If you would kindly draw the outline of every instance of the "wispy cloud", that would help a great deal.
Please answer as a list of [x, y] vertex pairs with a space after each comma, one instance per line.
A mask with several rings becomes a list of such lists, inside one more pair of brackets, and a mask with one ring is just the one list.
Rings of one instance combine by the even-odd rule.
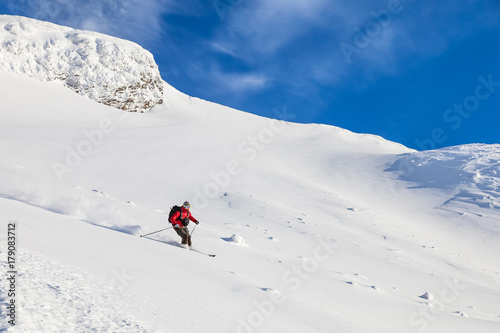
[[229, 73], [220, 71], [218, 72], [212, 72], [215, 79], [221, 81], [225, 82], [225, 84], [231, 91], [238, 92], [247, 92], [251, 90], [257, 89], [257, 90], [265, 88], [265, 87], [269, 80], [266, 76], [259, 74], [233, 73]]
[[160, 37], [161, 31], [161, 15], [171, 6], [171, 1], [141, 0], [91, 0], [83, 1], [61, 0], [28, 0], [14, 1], [8, 0], [8, 5], [13, 11], [26, 13], [27, 16], [79, 29], [95, 31], [139, 42], [146, 43], [152, 43]]
[[[313, 0], [309, 1], [291, 0], [258, 0], [244, 2], [226, 15], [221, 29], [214, 36], [210, 44], [214, 50], [239, 59], [260, 70], [267, 68], [264, 72], [276, 70], [281, 72], [281, 78], [287, 82], [293, 82], [292, 76], [300, 72], [300, 80], [333, 85], [342, 84], [342, 78], [352, 77], [353, 72], [366, 77], [373, 77], [377, 75], [392, 75], [405, 65], [407, 58], [416, 55], [421, 58], [435, 57], [445, 52], [452, 41], [457, 38], [462, 38], [464, 33], [474, 33], [468, 26], [475, 26], [498, 24], [498, 7], [493, 0], [486, 1], [482, 4], [475, 1], [460, 3], [449, 0], [438, 2], [420, 2], [408, 0], [383, 0], [352, 2], [336, 0]], [[347, 61], [339, 45], [344, 42], [354, 45], [353, 41], [360, 32], [366, 35], [366, 29], [370, 24], [379, 30], [367, 37], [367, 45], [356, 49], [352, 61]], [[489, 8], [472, 17], [468, 13], [472, 6], [496, 7], [496, 13]], [[382, 12], [390, 13], [389, 23], [382, 25], [377, 15]], [[296, 71], [306, 66], [311, 70]], [[293, 71], [285, 70], [293, 67]]]
[[[439, 56], [444, 53], [455, 40], [476, 34], [481, 27], [496, 26], [500, 23], [498, 0], [468, 1], [443, 0], [438, 2], [401, 0], [368, 0], [352, 2], [340, 0], [249, 0], [226, 2], [236, 4], [224, 14], [222, 22], [213, 6], [214, 0], [81, 0], [3, 0], [11, 7], [32, 17], [78, 28], [97, 31], [135, 41], [156, 53], [166, 79], [179, 78], [195, 94], [207, 91], [226, 92], [233, 94], [246, 91], [253, 94], [279, 86], [304, 95], [317, 89], [318, 85], [329, 89], [348, 84], [374, 80], [380, 76], [398, 75], [411, 59], [419, 61]], [[367, 23], [376, 21], [375, 14], [388, 10], [392, 4], [400, 5], [401, 12], [391, 17], [390, 23], [370, 38], [368, 45], [352, 55], [352, 62], [347, 61], [339, 45], [343, 42], [352, 44], [357, 32], [365, 30]], [[477, 7], [483, 10], [470, 10]]]
[[[251, 93], [265, 89], [272, 80], [271, 78], [261, 73], [245, 72], [231, 72], [214, 64], [210, 69], [202, 69], [206, 72], [210, 82], [216, 82], [205, 89], [209, 89], [214, 96], [223, 93], [225, 94], [229, 92], [235, 95], [241, 96], [247, 93]], [[189, 75], [197, 75], [201, 70], [195, 66], [192, 66], [189, 70]]]
[[332, 11], [336, 1], [320, 0], [303, 1], [295, 0], [281, 0], [269, 1], [260, 0], [245, 2], [228, 15], [223, 23], [224, 27], [214, 38], [225, 50], [240, 50], [240, 55], [252, 49], [252, 54], [257, 53], [264, 55], [272, 55], [292, 40], [308, 34], [312, 28], [319, 24], [320, 12], [324, 10]]
[[[213, 50], [243, 61], [250, 67], [277, 78], [275, 82], [290, 86], [303, 84], [303, 91], [307, 91], [307, 85], [314, 84], [335, 85], [340, 84], [352, 68], [346, 61], [339, 47], [340, 42], [351, 39], [357, 28], [371, 18], [370, 12], [385, 9], [388, 1], [374, 1], [360, 5], [338, 0], [313, 0], [309, 1], [291, 0], [276, 0], [272, 1], [258, 0], [244, 2], [226, 15], [221, 27], [213, 37], [210, 44]], [[358, 57], [356, 66], [364, 66], [363, 70], [372, 69], [380, 70], [390, 64], [393, 58], [395, 34], [390, 26], [372, 41], [372, 48]]]

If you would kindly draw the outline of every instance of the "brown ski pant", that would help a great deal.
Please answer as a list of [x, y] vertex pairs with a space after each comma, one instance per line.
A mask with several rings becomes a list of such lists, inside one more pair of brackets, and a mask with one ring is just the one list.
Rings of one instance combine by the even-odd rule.
[[191, 246], [191, 237], [189, 233], [189, 231], [187, 227], [181, 227], [177, 228], [173, 228], [182, 239], [182, 244], [188, 244], [188, 246]]

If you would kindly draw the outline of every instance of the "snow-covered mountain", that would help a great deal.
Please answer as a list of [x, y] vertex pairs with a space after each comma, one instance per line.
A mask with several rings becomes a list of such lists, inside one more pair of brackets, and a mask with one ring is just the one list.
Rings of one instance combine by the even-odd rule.
[[97, 101], [126, 111], [145, 112], [163, 101], [163, 83], [157, 66], [151, 53], [134, 43], [93, 32], [77, 30], [45, 22], [23, 17], [0, 15], [0, 71], [17, 73], [44, 81], [58, 81], [74, 91]]
[[430, 151], [412, 153], [404, 155], [394, 163], [391, 170], [401, 170], [401, 179], [416, 183], [419, 187], [439, 189], [446, 189], [456, 192], [442, 205], [446, 207], [452, 206], [455, 202], [466, 203], [487, 208], [500, 209], [500, 145], [471, 144]]
[[[0, 73], [0, 239], [2, 273], [12, 270], [8, 263], [8, 224], [15, 224], [16, 246], [15, 267], [17, 271], [14, 297], [10, 295], [11, 283], [3, 274], [0, 283], [0, 331], [15, 332], [325, 332], [360, 333], [466, 332], [497, 333], [500, 328], [500, 260], [500, 212], [498, 208], [500, 148], [496, 145], [469, 145], [419, 153], [377, 136], [353, 133], [337, 127], [315, 124], [299, 124], [263, 118], [184, 95], [164, 83], [164, 102], [147, 113], [125, 113], [76, 94], [57, 83], [34, 80], [15, 73]], [[138, 236], [169, 227], [167, 217], [170, 206], [191, 200], [193, 215], [202, 222], [193, 230], [194, 251], [178, 247], [179, 237], [171, 228], [147, 237]], [[8, 324], [11, 300], [15, 299], [16, 326]], [[204, 254], [215, 253], [215, 259]]]

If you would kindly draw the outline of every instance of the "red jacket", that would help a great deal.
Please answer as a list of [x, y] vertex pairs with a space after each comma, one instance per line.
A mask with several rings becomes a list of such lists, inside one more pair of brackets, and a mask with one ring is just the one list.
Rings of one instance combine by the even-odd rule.
[[181, 227], [183, 227], [182, 220], [187, 217], [187, 219], [188, 217], [191, 221], [196, 222], [198, 221], [192, 216], [191, 212], [183, 207], [181, 207], [180, 211], [176, 211], [172, 216], [170, 220], [170, 222], [174, 225], [176, 224], [180, 226]]

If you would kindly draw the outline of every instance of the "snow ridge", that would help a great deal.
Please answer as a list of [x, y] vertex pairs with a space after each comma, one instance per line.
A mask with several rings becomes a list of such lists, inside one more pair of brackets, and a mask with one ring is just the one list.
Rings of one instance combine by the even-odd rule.
[[0, 15], [0, 72], [12, 72], [44, 81], [61, 81], [66, 86], [76, 92], [102, 103], [125, 111], [138, 112], [146, 112], [154, 106], [163, 102], [163, 82], [152, 54], [135, 43], [92, 32], [78, 30], [32, 19], [16, 16]]
[[447, 206], [463, 203], [475, 205], [485, 208], [500, 209], [500, 145], [470, 144], [434, 150], [404, 154], [392, 165], [391, 169], [401, 171], [400, 179], [415, 183], [417, 188], [431, 188], [452, 191], [452, 197], [443, 204]]

